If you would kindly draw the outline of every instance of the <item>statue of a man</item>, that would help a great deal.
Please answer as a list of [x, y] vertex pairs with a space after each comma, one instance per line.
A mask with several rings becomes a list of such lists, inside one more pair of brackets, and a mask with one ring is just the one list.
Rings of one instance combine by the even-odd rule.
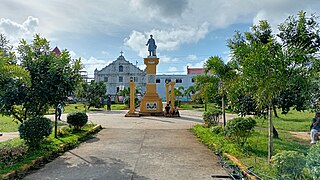
[[148, 46], [149, 56], [156, 56], [156, 50], [157, 46], [156, 46], [154, 38], [153, 40], [153, 35], [150, 35], [150, 38], [147, 43], [146, 46]]

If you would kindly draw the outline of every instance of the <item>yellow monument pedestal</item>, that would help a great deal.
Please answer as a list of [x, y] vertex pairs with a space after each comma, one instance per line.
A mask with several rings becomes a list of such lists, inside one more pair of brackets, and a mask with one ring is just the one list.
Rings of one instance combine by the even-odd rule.
[[130, 109], [125, 116], [126, 117], [139, 117], [139, 114], [137, 113], [135, 113], [135, 105], [134, 101], [135, 99], [134, 94], [135, 96], [134, 92], [135, 94], [135, 86], [136, 86], [134, 82], [132, 81], [131, 80], [129, 84], [130, 88]]
[[156, 66], [159, 62], [159, 58], [153, 57], [147, 57], [149, 58], [144, 58], [144, 63], [146, 66], [146, 92], [144, 96], [141, 100], [140, 107], [140, 114], [143, 115], [163, 115], [163, 109], [162, 100], [157, 93], [156, 88]]

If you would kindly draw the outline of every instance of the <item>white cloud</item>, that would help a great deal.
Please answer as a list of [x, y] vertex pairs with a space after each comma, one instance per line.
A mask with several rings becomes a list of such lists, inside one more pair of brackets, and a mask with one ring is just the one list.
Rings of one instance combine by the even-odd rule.
[[176, 73], [177, 72], [177, 68], [172, 66], [170, 68], [169, 66], [168, 72], [172, 73]]
[[3, 18], [0, 19], [0, 33], [6, 34], [5, 35], [12, 44], [17, 44], [22, 38], [27, 39], [31, 39], [33, 35], [37, 32], [37, 29], [39, 25], [39, 19], [31, 16], [28, 16], [28, 17], [24, 22], [20, 24], [16, 22], [9, 19]]
[[189, 43], [194, 43], [204, 38], [208, 32], [209, 24], [205, 22], [200, 26], [198, 27], [182, 26], [178, 28], [174, 28], [167, 30], [158, 30], [154, 29], [149, 32], [142, 33], [134, 30], [129, 37], [124, 39], [124, 45], [129, 47], [133, 50], [139, 53], [139, 57], [145, 57], [147, 53], [147, 49], [144, 42], [147, 42], [149, 35], [152, 34], [155, 38], [158, 49], [166, 51], [172, 51], [178, 49], [181, 45]]
[[174, 62], [178, 62], [180, 60], [178, 58], [174, 58], [167, 56], [163, 55], [165, 56], [161, 55], [157, 56], [160, 58], [160, 64], [163, 63], [168, 63], [166, 64]]
[[81, 62], [84, 66], [84, 68], [83, 69], [87, 71], [89, 76], [89, 77], [93, 77], [94, 75], [94, 70], [96, 69], [100, 70], [111, 63], [112, 63], [112, 61], [108, 61], [99, 59], [94, 58], [96, 57], [85, 58], [81, 57]]
[[192, 54], [187, 56], [187, 60], [189, 60], [194, 61], [198, 59], [196, 55]]

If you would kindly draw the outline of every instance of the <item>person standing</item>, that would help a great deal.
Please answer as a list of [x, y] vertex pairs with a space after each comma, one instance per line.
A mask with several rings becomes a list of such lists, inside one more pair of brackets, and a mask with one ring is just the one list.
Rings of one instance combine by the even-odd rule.
[[58, 116], [58, 120], [61, 120], [61, 117], [63, 108], [62, 103], [59, 103], [57, 107], [58, 114], [57, 118]]
[[111, 98], [112, 97], [108, 96], [107, 101], [107, 110], [110, 111], [111, 111]]
[[311, 130], [310, 134], [311, 142], [310, 144], [315, 144], [315, 141], [318, 136], [318, 133], [320, 133], [320, 112], [317, 112], [315, 116], [312, 120]]

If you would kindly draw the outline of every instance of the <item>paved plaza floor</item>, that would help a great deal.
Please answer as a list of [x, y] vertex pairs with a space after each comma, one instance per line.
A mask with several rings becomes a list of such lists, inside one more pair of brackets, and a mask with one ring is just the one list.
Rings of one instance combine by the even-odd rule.
[[[97, 124], [101, 124], [104, 129], [78, 147], [65, 153], [40, 169], [31, 173], [24, 178], [28, 180], [41, 179], [90, 179], [131, 180], [135, 179], [140, 180], [164, 180], [213, 179], [210, 175], [227, 175], [227, 172], [223, 169], [219, 163], [219, 158], [196, 138], [190, 129], [194, 125], [202, 122], [202, 112], [185, 110], [181, 112], [181, 117], [169, 118], [171, 117], [156, 117], [152, 116], [134, 117], [123, 117], [127, 111], [95, 112], [88, 113], [90, 121]], [[64, 114], [62, 121], [66, 118]], [[48, 117], [53, 118], [53, 116]]]

